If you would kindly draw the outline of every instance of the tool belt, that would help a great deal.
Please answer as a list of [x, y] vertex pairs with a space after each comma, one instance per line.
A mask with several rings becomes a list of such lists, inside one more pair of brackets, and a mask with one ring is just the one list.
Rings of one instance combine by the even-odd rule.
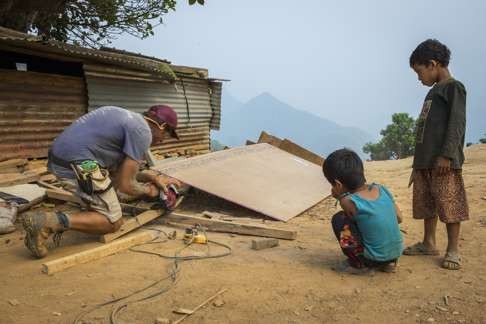
[[90, 196], [94, 194], [101, 194], [107, 191], [113, 187], [112, 181], [110, 179], [108, 170], [100, 167], [97, 161], [91, 160], [68, 161], [58, 157], [53, 154], [50, 150], [47, 156], [51, 162], [67, 169], [71, 169], [74, 173], [80, 189], [83, 192]]

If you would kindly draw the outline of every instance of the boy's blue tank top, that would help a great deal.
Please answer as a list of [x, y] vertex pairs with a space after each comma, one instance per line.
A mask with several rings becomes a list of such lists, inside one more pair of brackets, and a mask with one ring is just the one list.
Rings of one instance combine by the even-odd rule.
[[353, 218], [356, 222], [361, 235], [361, 238], [364, 249], [364, 256], [370, 260], [379, 261], [388, 261], [396, 259], [401, 256], [403, 249], [403, 242], [396, 215], [393, 197], [389, 191], [383, 186], [377, 185], [379, 189], [379, 197], [375, 200], [368, 200], [363, 198], [356, 194], [349, 195], [350, 199], [354, 202], [357, 210], [357, 214]]

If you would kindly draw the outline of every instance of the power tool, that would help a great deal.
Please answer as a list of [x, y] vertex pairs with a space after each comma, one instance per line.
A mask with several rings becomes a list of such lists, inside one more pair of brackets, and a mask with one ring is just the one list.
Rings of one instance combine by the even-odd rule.
[[159, 199], [158, 203], [161, 207], [167, 211], [173, 211], [179, 204], [183, 197], [184, 196], [181, 196], [176, 186], [172, 184], [167, 187], [167, 193], [160, 189]]
[[204, 234], [206, 233], [200, 233], [197, 226], [190, 228], [186, 228], [185, 231], [184, 237], [183, 239], [186, 244], [196, 243], [199, 244], [207, 244], [208, 240], [206, 235]]

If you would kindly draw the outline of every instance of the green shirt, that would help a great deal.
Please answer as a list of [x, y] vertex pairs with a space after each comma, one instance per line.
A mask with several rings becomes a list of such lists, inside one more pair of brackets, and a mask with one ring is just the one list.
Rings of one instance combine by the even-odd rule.
[[427, 169], [434, 168], [437, 157], [442, 156], [451, 159], [451, 167], [454, 169], [461, 169], [464, 161], [464, 155], [463, 150], [465, 138], [466, 112], [466, 89], [462, 83], [452, 78], [450, 78], [434, 85], [427, 95], [425, 99], [421, 113], [417, 121], [416, 132], [416, 140], [413, 167], [415, 169]]

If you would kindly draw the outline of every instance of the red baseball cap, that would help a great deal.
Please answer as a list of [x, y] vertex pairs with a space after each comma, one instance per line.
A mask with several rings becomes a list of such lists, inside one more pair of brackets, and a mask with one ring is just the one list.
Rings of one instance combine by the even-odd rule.
[[173, 138], [180, 139], [176, 132], [177, 124], [178, 124], [177, 119], [177, 113], [173, 109], [173, 108], [167, 105], [156, 105], [151, 107], [144, 115], [160, 124], [164, 123], [168, 126], [168, 130]]

